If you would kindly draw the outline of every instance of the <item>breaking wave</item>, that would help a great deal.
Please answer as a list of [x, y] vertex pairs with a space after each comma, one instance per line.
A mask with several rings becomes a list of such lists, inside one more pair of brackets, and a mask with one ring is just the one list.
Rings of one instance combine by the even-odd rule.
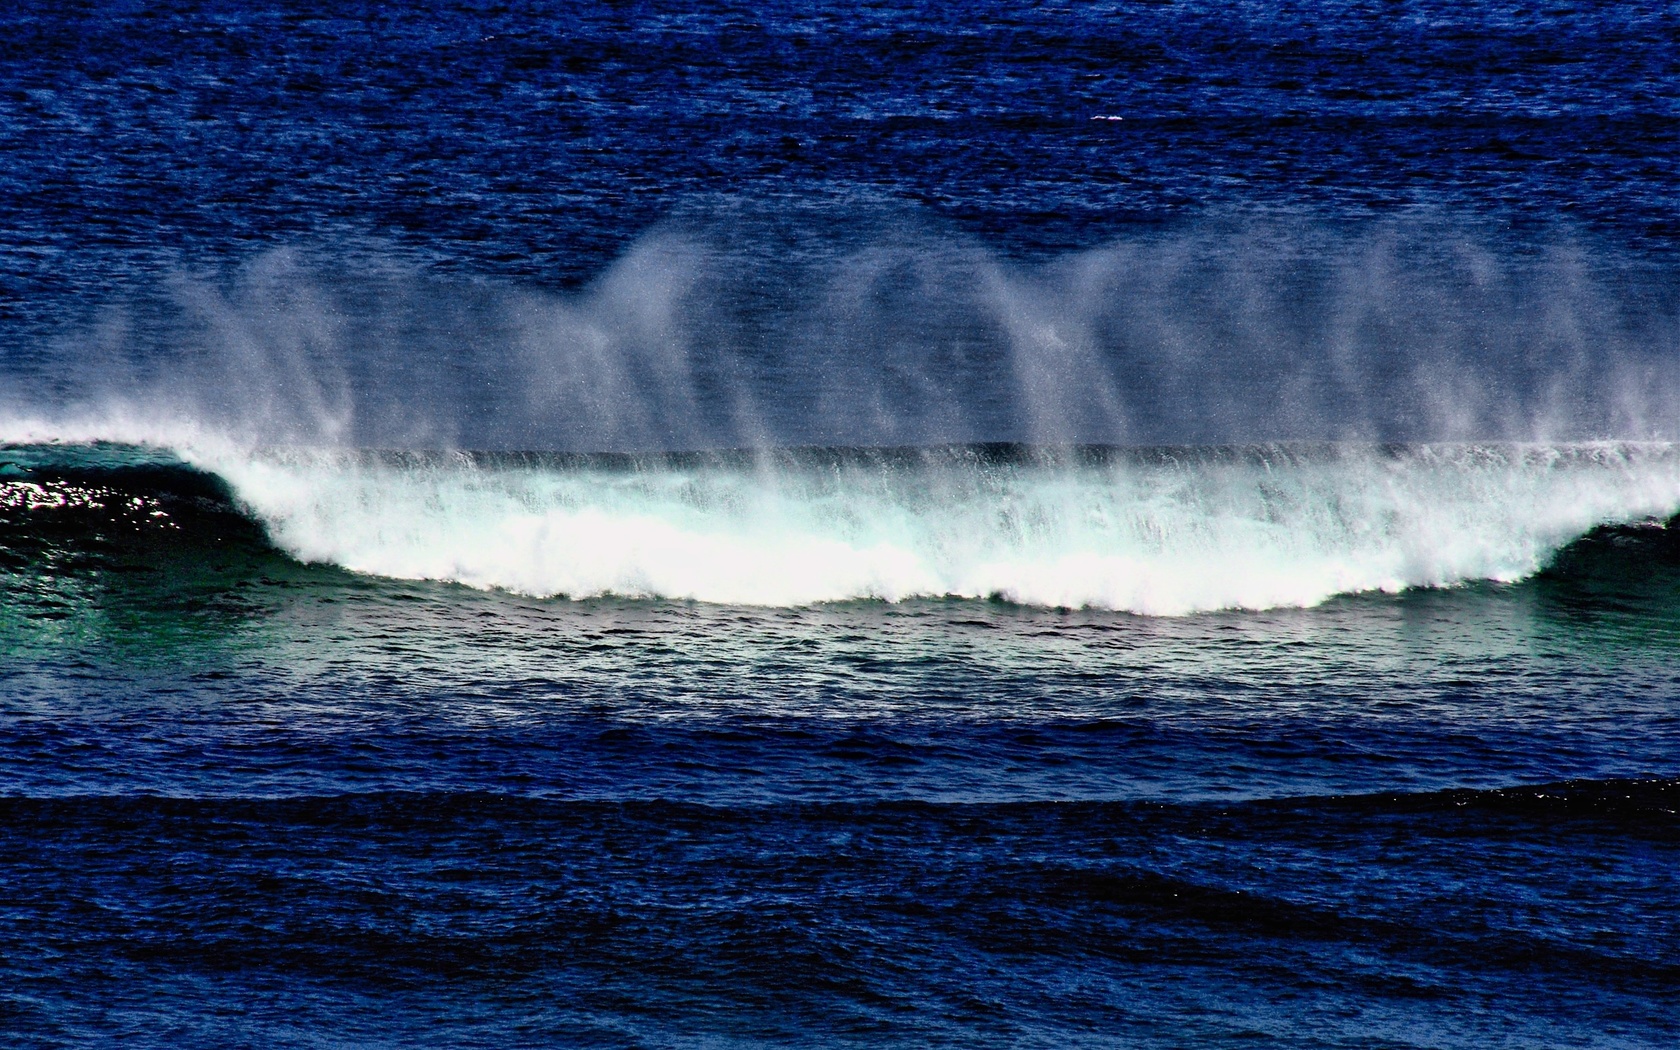
[[186, 443], [166, 451], [127, 446], [14, 446], [0, 455], [0, 504], [14, 548], [32, 521], [90, 515], [101, 530], [170, 531], [167, 543], [196, 543], [191, 533], [248, 521], [289, 557], [380, 577], [443, 581], [545, 597], [627, 596], [770, 606], [925, 597], [989, 598], [1046, 607], [1088, 607], [1155, 615], [1313, 605], [1336, 595], [1522, 579], [1544, 568], [1568, 545], [1602, 525], [1661, 525], [1680, 510], [1680, 448], [1669, 444], [1297, 445], [1150, 448], [967, 446], [891, 450], [827, 449], [650, 455], [411, 453], [239, 448]]

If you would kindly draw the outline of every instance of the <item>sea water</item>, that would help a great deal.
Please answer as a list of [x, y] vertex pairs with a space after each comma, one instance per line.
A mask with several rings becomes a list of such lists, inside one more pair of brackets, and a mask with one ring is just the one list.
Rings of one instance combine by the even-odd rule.
[[1680, 1030], [1680, 284], [1676, 283], [1678, 12], [1668, 7], [1178, 3], [1015, 9], [986, 5], [426, 5], [400, 10], [200, 4], [8, 12], [0, 76], [0, 726], [0, 1032], [15, 1046], [1031, 1045], [1669, 1047]]

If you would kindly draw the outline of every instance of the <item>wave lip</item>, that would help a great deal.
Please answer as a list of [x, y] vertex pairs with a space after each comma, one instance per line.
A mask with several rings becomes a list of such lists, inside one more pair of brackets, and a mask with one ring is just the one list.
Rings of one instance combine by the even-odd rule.
[[184, 452], [187, 462], [219, 475], [277, 546], [296, 558], [386, 577], [448, 581], [545, 597], [632, 596], [771, 606], [924, 597], [996, 598], [1035, 606], [1099, 608], [1154, 615], [1312, 605], [1339, 594], [1522, 579], [1542, 569], [1563, 546], [1597, 526], [1673, 516], [1680, 507], [1680, 450], [1668, 445], [1268, 446], [1139, 450], [1038, 450], [1004, 447], [649, 457], [402, 455], [302, 450]]

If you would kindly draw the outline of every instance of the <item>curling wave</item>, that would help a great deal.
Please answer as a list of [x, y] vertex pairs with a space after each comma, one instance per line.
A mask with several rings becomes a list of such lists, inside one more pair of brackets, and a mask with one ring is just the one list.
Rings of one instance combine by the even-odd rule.
[[[917, 450], [829, 450], [641, 456], [437, 454], [181, 447], [179, 462], [224, 480], [229, 504], [259, 524], [273, 544], [296, 559], [389, 578], [447, 581], [538, 596], [636, 596], [773, 606], [922, 597], [998, 598], [1027, 605], [1100, 608], [1155, 615], [1313, 605], [1338, 594], [1517, 580], [1541, 571], [1566, 546], [1599, 526], [1665, 520], [1680, 511], [1680, 449], [1670, 445], [1271, 446], [1129, 450], [967, 446]], [[124, 513], [169, 525], [184, 509], [226, 531], [226, 515], [207, 507], [204, 485], [176, 480], [149, 504], [131, 472], [159, 467], [129, 462], [129, 490], [80, 459], [77, 476], [47, 467], [36, 449], [34, 462], [2, 479], [13, 515], [61, 507], [66, 487], [128, 493], [105, 501]]]

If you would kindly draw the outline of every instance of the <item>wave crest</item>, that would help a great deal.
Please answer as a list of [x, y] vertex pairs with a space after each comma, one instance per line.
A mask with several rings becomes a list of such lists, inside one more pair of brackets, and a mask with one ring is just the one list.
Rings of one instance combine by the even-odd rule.
[[391, 456], [298, 450], [187, 456], [222, 477], [280, 548], [300, 559], [386, 577], [448, 581], [539, 596], [638, 596], [775, 606], [863, 599], [895, 601], [913, 597], [999, 598], [1028, 605], [1099, 608], [1157, 615], [1311, 605], [1338, 594], [1521, 579], [1538, 571], [1565, 545], [1599, 525], [1673, 515], [1680, 506], [1680, 457], [1671, 445], [1266, 447], [1211, 449], [1037, 451], [1008, 447], [650, 457]]

